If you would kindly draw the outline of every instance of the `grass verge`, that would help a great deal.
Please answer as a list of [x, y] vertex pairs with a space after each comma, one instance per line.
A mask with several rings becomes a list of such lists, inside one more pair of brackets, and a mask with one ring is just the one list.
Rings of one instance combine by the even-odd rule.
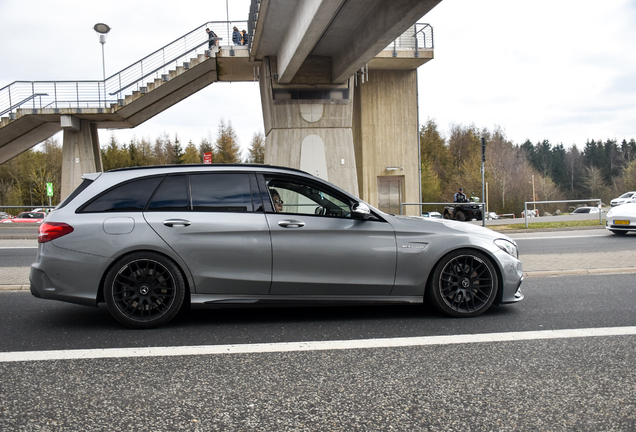
[[[541, 229], [581, 227], [594, 226], [603, 227], [603, 225], [599, 224], [598, 220], [573, 221], [553, 222], [531, 222], [529, 219], [527, 230], [537, 229]], [[525, 223], [506, 225], [492, 225], [487, 227], [495, 231], [518, 230], [526, 230]], [[604, 224], [604, 218], [602, 223]]]

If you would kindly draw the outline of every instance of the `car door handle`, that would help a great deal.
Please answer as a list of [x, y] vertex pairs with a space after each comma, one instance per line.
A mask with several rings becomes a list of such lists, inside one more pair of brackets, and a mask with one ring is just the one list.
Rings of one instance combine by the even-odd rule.
[[305, 226], [305, 223], [301, 221], [295, 220], [282, 220], [278, 222], [278, 225], [282, 227], [301, 227]]
[[179, 219], [168, 219], [163, 222], [164, 225], [168, 227], [172, 227], [175, 225], [188, 226], [192, 224], [189, 220]]

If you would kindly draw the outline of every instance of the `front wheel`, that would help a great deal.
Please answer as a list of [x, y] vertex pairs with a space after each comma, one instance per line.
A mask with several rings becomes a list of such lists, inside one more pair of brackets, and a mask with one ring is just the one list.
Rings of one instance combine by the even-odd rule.
[[437, 265], [427, 291], [428, 296], [438, 310], [454, 317], [472, 317], [477, 316], [486, 311], [494, 302], [498, 289], [498, 279], [496, 271], [489, 258], [477, 251], [463, 249], [452, 252], [445, 256]]
[[464, 212], [462, 211], [456, 211], [455, 214], [455, 219], [458, 221], [466, 221], [466, 216]]
[[105, 278], [104, 296], [109, 311], [120, 323], [132, 328], [151, 328], [160, 326], [166, 323], [175, 316], [183, 304], [185, 293], [185, 282], [179, 269], [173, 261], [159, 254], [151, 252], [138, 252], [121, 258], [113, 266]]

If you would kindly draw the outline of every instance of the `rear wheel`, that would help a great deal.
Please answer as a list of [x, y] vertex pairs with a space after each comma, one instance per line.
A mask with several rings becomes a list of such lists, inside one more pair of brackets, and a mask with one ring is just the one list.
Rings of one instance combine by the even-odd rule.
[[460, 210], [461, 211], [456, 211], [455, 215], [455, 219], [458, 221], [464, 221], [466, 220], [466, 216], [464, 212]]
[[185, 282], [179, 269], [173, 261], [159, 254], [151, 252], [139, 252], [120, 258], [106, 275], [104, 293], [107, 306], [111, 314], [121, 323], [132, 328], [151, 328], [160, 326], [166, 323], [175, 316], [183, 304], [185, 292]]
[[454, 317], [472, 317], [477, 316], [486, 311], [494, 302], [498, 289], [498, 280], [496, 270], [488, 257], [477, 251], [463, 249], [455, 251], [447, 255], [438, 263], [427, 291], [429, 298], [437, 309]]

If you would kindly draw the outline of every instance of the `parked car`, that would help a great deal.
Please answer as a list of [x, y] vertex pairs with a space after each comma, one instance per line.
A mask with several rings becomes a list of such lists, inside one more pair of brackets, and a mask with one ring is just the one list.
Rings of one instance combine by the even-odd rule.
[[606, 229], [617, 235], [624, 235], [631, 231], [636, 231], [636, 203], [628, 203], [613, 207], [608, 212], [606, 216]]
[[41, 223], [47, 215], [41, 212], [21, 212], [17, 217], [13, 218], [4, 219], [0, 220], [0, 223]]
[[442, 218], [442, 214], [438, 212], [434, 211], [430, 211], [432, 212], [423, 212], [422, 215], [423, 217], [438, 218]]
[[0, 212], [0, 223], [2, 223], [5, 219], [9, 219], [13, 218], [13, 216], [5, 212]]
[[597, 215], [600, 211], [598, 207], [579, 207], [574, 210], [571, 214], [584, 214], [597, 213]]
[[611, 200], [610, 203], [611, 207], [617, 206], [622, 204], [636, 202], [636, 191], [633, 191], [625, 193], [617, 198]]
[[494, 212], [488, 212], [487, 215], [487, 219], [492, 220], [498, 220], [499, 218], [499, 216]]
[[115, 318], [128, 327], [147, 328], [163, 325], [185, 305], [207, 307], [311, 304], [315, 305], [365, 303], [409, 304], [427, 302], [453, 317], [476, 317], [494, 304], [514, 303], [523, 299], [520, 289], [523, 273], [515, 241], [504, 235], [479, 226], [434, 218], [393, 216], [382, 212], [328, 182], [298, 170], [260, 165], [188, 165], [130, 168], [86, 175], [81, 185], [53, 211], [39, 229], [38, 256], [30, 271], [31, 293], [37, 297], [95, 306], [103, 302]]

